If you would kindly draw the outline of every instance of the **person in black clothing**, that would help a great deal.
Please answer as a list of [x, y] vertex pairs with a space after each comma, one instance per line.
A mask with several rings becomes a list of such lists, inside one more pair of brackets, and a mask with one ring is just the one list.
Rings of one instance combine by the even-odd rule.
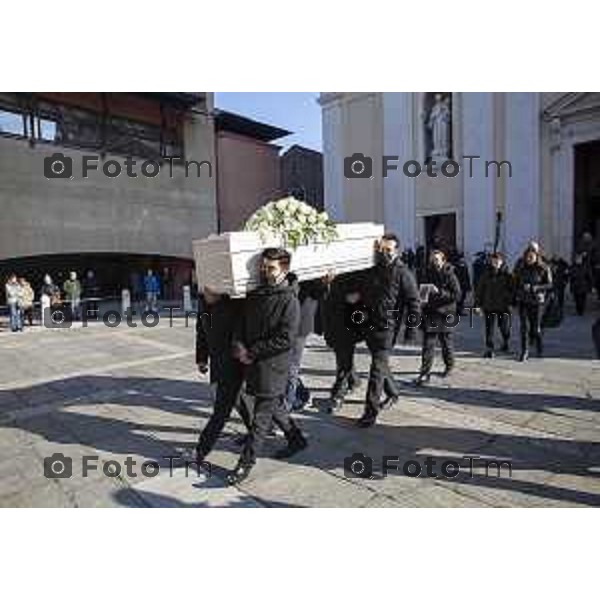
[[243, 367], [232, 355], [232, 339], [237, 317], [243, 308], [243, 299], [234, 300], [225, 295], [212, 294], [207, 288], [198, 300], [202, 311], [198, 316], [196, 324], [196, 363], [201, 374], [207, 374], [210, 362], [210, 382], [217, 385], [213, 412], [207, 424], [200, 434], [196, 449], [196, 459], [198, 464], [202, 463], [210, 452], [223, 429], [235, 405], [247, 428], [250, 426], [250, 420], [241, 396], [243, 384]]
[[266, 436], [273, 421], [284, 431], [288, 446], [276, 455], [280, 458], [290, 457], [307, 446], [305, 438], [284, 407], [283, 400], [289, 374], [290, 350], [298, 332], [300, 309], [297, 296], [298, 288], [296, 277], [289, 273], [290, 255], [285, 249], [269, 248], [262, 251], [261, 266], [261, 285], [247, 295], [233, 338], [234, 357], [243, 365], [251, 422], [250, 429], [237, 465], [227, 478], [229, 484], [236, 484], [247, 478], [263, 445]]
[[477, 308], [483, 310], [485, 321], [485, 341], [486, 345], [485, 358], [494, 358], [494, 335], [496, 322], [500, 330], [503, 342], [501, 352], [508, 352], [511, 327], [511, 306], [514, 296], [513, 278], [507, 266], [501, 253], [495, 252], [490, 255], [490, 263], [481, 276], [475, 294], [475, 304]]
[[530, 244], [515, 268], [515, 282], [516, 300], [519, 311], [521, 335], [521, 352], [519, 360], [522, 362], [527, 360], [529, 356], [529, 343], [535, 342], [538, 356], [542, 356], [543, 351], [541, 322], [547, 294], [552, 290], [552, 278], [550, 269], [543, 261], [540, 256], [539, 247]]
[[346, 395], [360, 386], [360, 379], [354, 368], [354, 357], [355, 347], [362, 339], [361, 333], [355, 329], [346, 327], [345, 316], [351, 308], [348, 298], [352, 298], [359, 291], [365, 271], [358, 271], [339, 275], [334, 277], [333, 274], [326, 278], [326, 286], [320, 308], [322, 326], [325, 342], [334, 352], [336, 360], [336, 377], [330, 393], [331, 400], [330, 407], [332, 411], [341, 408]]
[[465, 314], [464, 310], [465, 302], [467, 295], [472, 289], [468, 266], [462, 253], [458, 253], [453, 264], [459, 282], [461, 293], [457, 303], [457, 311], [460, 316]]
[[434, 250], [431, 255], [430, 266], [423, 280], [423, 284], [429, 284], [428, 292], [423, 300], [425, 304], [422, 309], [423, 343], [420, 374], [416, 381], [417, 385], [422, 385], [430, 380], [430, 375], [434, 360], [436, 342], [439, 338], [445, 365], [444, 377], [449, 376], [454, 367], [453, 329], [457, 325], [459, 318], [457, 314], [457, 301], [460, 296], [460, 286], [453, 267], [446, 262], [445, 254], [440, 250]]
[[592, 337], [594, 344], [596, 352], [596, 356], [600, 361], [600, 316], [592, 326]]
[[575, 258], [574, 263], [571, 269], [570, 284], [571, 292], [574, 298], [577, 315], [583, 316], [586, 308], [587, 296], [592, 291], [593, 283], [592, 272], [583, 254], [578, 254]]
[[300, 410], [310, 401], [310, 392], [304, 385], [299, 375], [304, 349], [308, 335], [315, 330], [315, 319], [319, 300], [323, 294], [326, 284], [319, 280], [311, 280], [300, 283], [299, 287], [298, 298], [300, 305], [300, 323], [298, 332], [290, 352], [290, 366], [286, 392], [286, 407], [288, 411]]
[[[394, 234], [386, 233], [376, 247], [376, 265], [366, 272], [358, 299], [364, 304], [367, 316], [365, 335], [365, 340], [371, 356], [371, 362], [364, 415], [357, 421], [357, 426], [364, 428], [372, 426], [375, 422], [379, 411], [396, 403], [400, 394], [391, 372], [389, 364], [389, 355], [395, 343], [405, 312], [407, 316], [406, 321], [416, 323], [419, 317], [419, 293], [414, 275], [402, 262], [399, 256], [399, 240]], [[417, 329], [407, 327], [407, 340], [414, 339]], [[386, 391], [386, 400], [381, 404], [382, 391]]]
[[570, 280], [569, 265], [562, 257], [554, 256], [550, 262], [550, 266], [555, 289], [561, 314], [562, 314], [564, 310], [565, 290]]

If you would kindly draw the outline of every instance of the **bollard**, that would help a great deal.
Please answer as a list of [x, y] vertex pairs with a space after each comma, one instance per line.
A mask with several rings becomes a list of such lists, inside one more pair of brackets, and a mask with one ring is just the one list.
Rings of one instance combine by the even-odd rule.
[[131, 298], [130, 293], [128, 289], [123, 289], [122, 292], [122, 315], [128, 314], [128, 310], [130, 309], [131, 305]]
[[186, 314], [192, 311], [191, 293], [191, 289], [189, 285], [183, 285], [183, 309]]

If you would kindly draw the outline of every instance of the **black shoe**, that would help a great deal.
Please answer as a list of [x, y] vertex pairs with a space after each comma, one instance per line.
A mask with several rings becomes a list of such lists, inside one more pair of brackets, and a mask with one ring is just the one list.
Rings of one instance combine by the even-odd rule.
[[386, 410], [390, 409], [395, 406], [398, 402], [400, 397], [396, 396], [387, 396], [380, 404], [380, 409], [382, 410]]
[[343, 407], [344, 401], [344, 397], [342, 396], [335, 396], [337, 397], [332, 397], [330, 400], [330, 404], [328, 408], [328, 412], [333, 413], [338, 411]]
[[486, 350], [484, 354], [484, 358], [489, 359], [490, 359], [494, 358], [494, 354], [493, 350], [489, 349], [487, 350]]
[[368, 413], [364, 413], [356, 422], [356, 426], [360, 428], [368, 428], [374, 425], [376, 421], [376, 415]]
[[508, 342], [504, 342], [501, 348], [501, 352], [505, 353], [509, 353], [509, 344]]
[[452, 373], [454, 369], [454, 367], [452, 366], [446, 366], [444, 370], [441, 374], [441, 377], [444, 378], [448, 378]]
[[288, 443], [286, 447], [276, 452], [275, 458], [280, 459], [286, 459], [290, 458], [299, 452], [305, 449], [309, 445], [306, 439], [299, 430], [298, 433]]
[[354, 391], [359, 390], [362, 386], [362, 381], [359, 376], [350, 376], [348, 382], [348, 389], [351, 394]]
[[239, 484], [247, 479], [252, 469], [253, 465], [247, 464], [238, 464], [234, 470], [227, 474], [226, 479], [227, 484], [231, 486]]
[[519, 362], [525, 362], [528, 360], [529, 356], [529, 352], [527, 351], [522, 351], [519, 357]]
[[430, 381], [431, 375], [428, 373], [424, 374], [420, 374], [415, 381], [415, 384], [419, 387], [429, 383]]

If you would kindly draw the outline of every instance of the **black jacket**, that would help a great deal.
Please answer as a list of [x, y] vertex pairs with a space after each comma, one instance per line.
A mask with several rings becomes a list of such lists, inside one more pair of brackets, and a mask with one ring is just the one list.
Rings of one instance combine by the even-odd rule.
[[515, 280], [516, 301], [520, 304], [529, 305], [544, 304], [547, 295], [551, 290], [553, 286], [551, 272], [548, 266], [543, 262], [539, 261], [531, 265], [527, 265], [524, 260], [520, 260], [517, 265], [514, 272]]
[[298, 296], [298, 285], [294, 274], [289, 274], [282, 284], [275, 286], [262, 286], [248, 294], [244, 303], [234, 336], [233, 343], [242, 343], [247, 349], [253, 363], [245, 368], [246, 388], [249, 394], [257, 396], [279, 396], [285, 392], [288, 376], [290, 349], [298, 333], [300, 314]]
[[443, 333], [452, 332], [458, 324], [457, 301], [461, 295], [461, 288], [453, 267], [447, 263], [439, 270], [432, 267], [428, 268], [421, 283], [434, 284], [438, 288], [438, 293], [430, 293], [426, 304], [422, 307], [423, 317], [423, 324], [425, 331]]
[[210, 363], [210, 377], [212, 383], [217, 383], [241, 373], [241, 364], [232, 356], [232, 340], [238, 318], [242, 311], [244, 299], [233, 300], [227, 297], [223, 298], [216, 303], [211, 305], [204, 302], [201, 295], [199, 301], [200, 309], [196, 324], [196, 363]]
[[570, 287], [573, 295], [584, 295], [590, 292], [593, 286], [593, 280], [592, 273], [588, 265], [583, 263], [581, 264], [573, 264], [570, 273]]
[[345, 299], [347, 294], [360, 291], [363, 287], [363, 278], [367, 275], [368, 270], [339, 274], [326, 289], [322, 297], [320, 308], [321, 321], [324, 338], [328, 346], [332, 348], [350, 346], [359, 342], [363, 336], [361, 332], [348, 328], [345, 320], [350, 306]]
[[369, 318], [372, 323], [373, 331], [381, 332], [389, 329], [391, 336], [390, 343], [396, 338], [401, 325], [408, 315], [411, 315], [411, 322], [417, 323], [420, 313], [419, 293], [414, 275], [400, 259], [396, 258], [391, 265], [376, 265], [369, 270], [363, 280], [363, 287], [361, 291], [361, 300], [369, 310]]
[[475, 305], [487, 312], [496, 312], [500, 313], [509, 312], [512, 303], [514, 298], [514, 280], [507, 266], [504, 263], [497, 271], [490, 265], [487, 266], [479, 279], [475, 294]]

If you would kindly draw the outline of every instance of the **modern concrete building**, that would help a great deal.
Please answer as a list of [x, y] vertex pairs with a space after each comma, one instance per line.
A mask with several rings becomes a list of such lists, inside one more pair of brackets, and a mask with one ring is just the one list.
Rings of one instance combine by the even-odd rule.
[[[45, 271], [62, 278], [71, 270], [94, 269], [106, 294], [131, 283], [132, 274], [138, 277], [148, 266], [158, 270], [173, 290], [190, 279], [192, 268], [191, 240], [217, 230], [215, 154], [216, 147], [211, 93], [56, 93], [4, 94], [0, 96], [0, 262], [1, 276], [12, 270], [28, 276], [37, 286]], [[125, 166], [127, 156], [136, 163]], [[168, 156], [183, 160], [166, 160]], [[85, 163], [91, 167], [84, 173]]]
[[[320, 100], [322, 108], [326, 207], [336, 219], [352, 221], [369, 220], [384, 222], [387, 228], [398, 232], [405, 246], [438, 244], [457, 247], [469, 256], [496, 244], [514, 259], [530, 239], [539, 239], [548, 255], [559, 254], [569, 259], [583, 232], [588, 231], [598, 239], [600, 228], [600, 93], [472, 93], [426, 92], [422, 93], [321, 93]], [[345, 159], [358, 153], [372, 158], [372, 172], [344, 173]], [[457, 176], [444, 176], [441, 167], [445, 160], [455, 161], [460, 170]], [[418, 177], [404, 175], [403, 166], [410, 161], [417, 161], [422, 170]], [[418, 167], [411, 162], [407, 170], [413, 175]], [[456, 174], [449, 162], [446, 168], [447, 174]], [[387, 177], [383, 177], [384, 161], [388, 165]]]

